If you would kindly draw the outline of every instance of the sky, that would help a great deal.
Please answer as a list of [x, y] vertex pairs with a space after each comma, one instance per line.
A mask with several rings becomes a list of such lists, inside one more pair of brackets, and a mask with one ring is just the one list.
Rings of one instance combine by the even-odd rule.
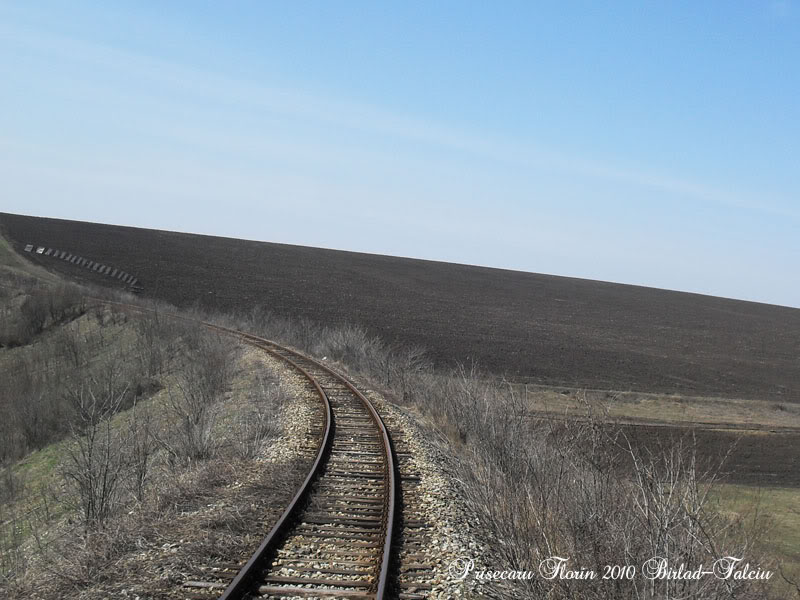
[[22, 2], [0, 2], [0, 211], [466, 263], [688, 291], [800, 307], [800, 0], [748, 2], [251, 2]]

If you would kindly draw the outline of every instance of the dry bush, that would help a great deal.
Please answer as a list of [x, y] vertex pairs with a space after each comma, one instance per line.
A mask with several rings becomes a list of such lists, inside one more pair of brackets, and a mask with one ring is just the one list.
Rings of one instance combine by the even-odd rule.
[[44, 287], [40, 290], [36, 290], [24, 300], [20, 307], [20, 314], [22, 321], [22, 329], [30, 338], [43, 331], [49, 315], [51, 302]]
[[20, 317], [15, 311], [5, 310], [0, 315], [0, 347], [7, 347], [11, 348], [28, 344], [31, 338]]
[[7, 295], [14, 295], [20, 290], [25, 290], [32, 289], [40, 285], [40, 280], [36, 277], [20, 271], [14, 270], [9, 270], [8, 268], [0, 267], [0, 288], [4, 289]]
[[39, 448], [62, 435], [69, 429], [69, 412], [58, 395], [58, 387], [62, 379], [55, 374], [34, 364], [30, 357], [16, 356], [11, 358], [9, 372], [3, 386], [0, 389], [0, 412], [6, 414], [0, 426], [4, 434], [0, 443], [0, 459], [6, 460], [18, 458], [31, 450]]
[[21, 480], [14, 472], [11, 465], [7, 464], [0, 467], [0, 504], [6, 503], [15, 499], [20, 492], [23, 486], [23, 482]]
[[[94, 584], [108, 576], [111, 563], [135, 538], [135, 529], [120, 531], [120, 507], [136, 501], [138, 511], [148, 511], [157, 504], [150, 481], [164, 482], [166, 460], [163, 439], [185, 459], [213, 455], [214, 445], [211, 438], [216, 404], [230, 387], [236, 355], [234, 344], [197, 326], [176, 326], [174, 320], [154, 317], [136, 327], [133, 348], [123, 347], [107, 326], [130, 318], [119, 311], [103, 308], [91, 312], [98, 325], [58, 329], [49, 344], [39, 344], [30, 351], [19, 351], [8, 378], [0, 388], [0, 459], [11, 460], [70, 433], [59, 470], [64, 486], [59, 495], [59, 502], [77, 512], [81, 533], [66, 527], [64, 540], [53, 542], [46, 533], [54, 524], [50, 517], [42, 517], [44, 525], [28, 523], [25, 517], [14, 516], [9, 527], [0, 527], [1, 542], [12, 547], [3, 554], [0, 594], [17, 588], [17, 597], [29, 597], [33, 589], [25, 583], [30, 547], [23, 552], [20, 543], [39, 547], [37, 560], [42, 564], [59, 563], [51, 572], [54, 587], [63, 590]], [[226, 455], [213, 464], [202, 462], [185, 494], [195, 500], [203, 495], [196, 486], [211, 490], [229, 481], [232, 456]], [[166, 432], [164, 415], [156, 416], [140, 399], [161, 386], [156, 377], [174, 381], [172, 415], [184, 417], [173, 421], [177, 431]], [[62, 303], [29, 301], [26, 310], [33, 323], [45, 330], [56, 320], [65, 323], [71, 316], [72, 300]], [[270, 391], [266, 402], [253, 407], [258, 418], [250, 423], [252, 448], [259, 447], [275, 431]], [[10, 471], [1, 471], [9, 477], [0, 477], [3, 498], [8, 500], [18, 486]], [[114, 418], [119, 411], [132, 408], [126, 415]], [[13, 537], [22, 530], [31, 532], [20, 538]]]
[[[419, 403], [460, 448], [459, 475], [465, 500], [482, 519], [490, 538], [497, 541], [497, 559], [510, 568], [537, 569], [542, 560], [555, 556], [569, 558], [569, 567], [590, 569], [602, 576], [605, 565], [642, 565], [652, 557], [664, 557], [674, 569], [682, 563], [693, 569], [729, 555], [751, 556], [758, 523], [733, 522], [714, 511], [708, 498], [721, 466], [701, 471], [693, 440], [676, 440], [657, 448], [640, 449], [629, 443], [622, 429], [594, 420], [590, 414], [585, 421], [530, 421], [512, 387], [493, 383], [464, 368], [450, 378], [433, 378], [416, 393]], [[707, 577], [699, 581], [644, 580], [639, 570], [635, 579], [622, 581], [558, 579], [551, 581], [539, 577], [515, 582], [513, 596], [537, 598], [638, 599], [673, 598], [710, 599], [763, 597], [764, 584]]]
[[86, 304], [81, 287], [70, 284], [64, 284], [56, 286], [44, 286], [34, 281], [27, 281], [16, 291], [24, 297], [20, 302], [4, 311], [0, 318], [0, 346], [13, 347], [29, 344], [38, 335], [47, 329], [78, 317], [86, 312]]
[[[341, 327], [318, 329], [314, 345], [318, 347], [315, 353], [325, 355], [333, 360], [350, 365], [353, 369], [362, 370], [368, 368], [375, 356], [382, 353], [382, 345], [376, 338], [370, 337], [362, 327], [346, 325]], [[307, 324], [305, 329], [310, 329]]]
[[146, 375], [140, 362], [130, 358], [113, 337], [94, 329], [82, 332], [70, 326], [65, 326], [55, 332], [52, 343], [39, 345], [31, 352], [15, 354], [7, 358], [9, 369], [0, 391], [0, 460], [14, 459], [59, 439], [69, 433], [72, 426], [80, 416], [74, 411], [81, 401], [75, 397], [85, 386], [115, 395], [124, 389], [128, 390], [125, 403], [120, 409], [127, 409], [135, 397], [147, 397], [162, 387], [159, 381]]
[[66, 283], [54, 287], [48, 288], [48, 292], [44, 296], [47, 302], [47, 311], [50, 325], [59, 324], [77, 317], [86, 312], [86, 302], [82, 288], [75, 285]]
[[55, 335], [53, 344], [61, 358], [69, 364], [72, 368], [78, 369], [83, 366], [87, 359], [87, 351], [78, 333], [75, 329], [68, 327], [62, 327]]
[[163, 375], [170, 355], [177, 351], [182, 329], [173, 318], [166, 316], [158, 309], [138, 316], [133, 320], [136, 332], [134, 351], [139, 362], [141, 371], [148, 377], [159, 377]]
[[133, 497], [139, 502], [144, 502], [147, 484], [151, 475], [151, 468], [158, 445], [155, 433], [155, 425], [151, 407], [139, 405], [135, 401], [126, 419], [122, 434], [124, 442], [124, 458], [127, 469], [127, 475], [125, 483]]
[[18, 573], [7, 580], [5, 588], [1, 587], [9, 599], [38, 598], [45, 600], [57, 600], [76, 594], [78, 590], [115, 581], [121, 574], [109, 568], [119, 556], [135, 547], [137, 536], [130, 523], [115, 521], [108, 523], [105, 528], [81, 531], [80, 535], [74, 532], [51, 539], [46, 539], [35, 533], [36, 561], [28, 567], [34, 570], [25, 572], [23, 564], [18, 567]]
[[67, 455], [62, 464], [62, 474], [68, 488], [72, 489], [86, 529], [98, 529], [103, 527], [120, 499], [121, 485], [125, 473], [124, 444], [121, 433], [112, 424], [112, 418], [126, 402], [127, 389], [118, 390], [114, 383], [107, 383], [105, 389], [95, 390], [88, 386], [83, 386], [71, 392], [70, 396], [77, 417], [71, 441], [66, 450]]
[[171, 440], [161, 440], [175, 458], [192, 460], [209, 458], [215, 452], [215, 440], [213, 432], [219, 415], [218, 403], [229, 388], [233, 376], [236, 356], [235, 346], [230, 340], [196, 326], [185, 328], [182, 336], [184, 353], [182, 365], [177, 375], [175, 386], [169, 389], [170, 408], [180, 433]]
[[354, 374], [368, 377], [397, 393], [402, 400], [407, 400], [416, 385], [416, 378], [430, 372], [433, 367], [421, 347], [390, 346], [359, 325], [345, 324], [333, 326], [324, 326], [306, 317], [294, 320], [275, 314], [264, 307], [256, 307], [247, 314], [226, 318], [205, 316], [205, 318], [220, 324], [254, 333], [319, 357], [329, 359], [345, 365]]
[[29, 344], [35, 336], [43, 331], [47, 318], [47, 300], [41, 295], [25, 295], [23, 299], [4, 309], [0, 317], [0, 346], [12, 348]]

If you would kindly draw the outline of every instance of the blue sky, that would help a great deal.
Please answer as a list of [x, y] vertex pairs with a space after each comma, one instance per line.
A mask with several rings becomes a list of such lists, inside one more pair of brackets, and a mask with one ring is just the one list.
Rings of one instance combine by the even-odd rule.
[[800, 2], [583, 3], [147, 2], [40, 2], [0, 3], [0, 210], [23, 213], [453, 261], [699, 292], [800, 307]]

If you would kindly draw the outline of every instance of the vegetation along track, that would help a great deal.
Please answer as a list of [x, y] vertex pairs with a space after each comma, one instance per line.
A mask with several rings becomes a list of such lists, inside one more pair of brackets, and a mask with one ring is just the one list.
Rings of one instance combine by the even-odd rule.
[[[183, 583], [189, 598], [210, 598], [224, 590], [219, 600], [231, 600], [257, 597], [340, 598], [382, 598], [410, 596], [389, 592], [390, 568], [398, 568], [392, 562], [392, 547], [399, 542], [393, 537], [397, 491], [395, 480], [396, 460], [386, 427], [370, 401], [345, 377], [323, 364], [263, 338], [206, 323], [209, 328], [234, 335], [284, 361], [303, 375], [314, 388], [324, 406], [325, 421], [318, 430], [320, 442], [312, 468], [285, 511], [256, 551], [244, 565], [222, 564], [205, 571], [202, 580]], [[127, 304], [130, 309], [143, 310]]]

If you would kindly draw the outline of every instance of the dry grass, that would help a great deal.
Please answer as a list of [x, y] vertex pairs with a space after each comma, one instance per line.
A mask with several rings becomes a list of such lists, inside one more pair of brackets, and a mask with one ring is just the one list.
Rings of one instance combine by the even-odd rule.
[[[726, 484], [721, 484], [715, 489], [713, 499], [719, 510], [738, 518], [747, 518], [759, 514], [766, 516], [766, 531], [759, 544], [759, 550], [772, 559], [775, 568], [782, 567], [785, 575], [800, 584], [800, 490], [795, 488], [756, 487]], [[770, 582], [777, 598], [800, 598], [800, 592], [778, 575]]]
[[43, 283], [57, 283], [61, 281], [57, 276], [42, 268], [24, 259], [16, 253], [6, 239], [0, 234], [0, 282], [7, 286], [13, 283], [13, 288], [16, 288], [16, 284], [21, 280], [36, 280]]
[[610, 390], [582, 390], [571, 388], [539, 386], [519, 384], [514, 387], [526, 400], [532, 414], [541, 415], [580, 417], [585, 414], [588, 402], [596, 414], [604, 414], [609, 418], [619, 422], [662, 424], [693, 427], [699, 424], [714, 427], [727, 427], [741, 429], [773, 429], [800, 428], [800, 404], [740, 399], [614, 391]]

